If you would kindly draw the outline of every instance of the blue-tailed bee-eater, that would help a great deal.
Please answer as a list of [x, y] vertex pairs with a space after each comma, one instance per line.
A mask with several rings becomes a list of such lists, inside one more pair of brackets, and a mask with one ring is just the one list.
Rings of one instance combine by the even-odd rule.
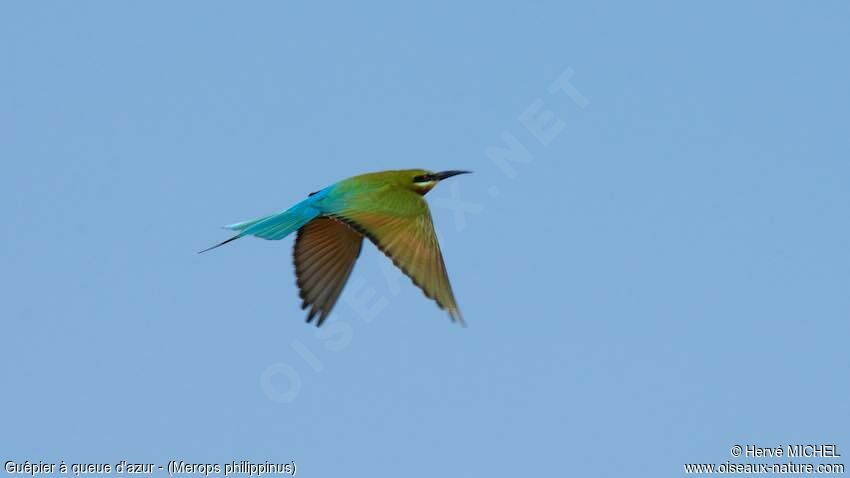
[[310, 308], [306, 319], [309, 324], [317, 316], [316, 326], [320, 326], [327, 317], [337, 300], [361, 251], [363, 237], [368, 238], [430, 298], [449, 313], [452, 320], [463, 324], [463, 319], [454, 297], [428, 206], [423, 196], [442, 180], [468, 171], [453, 171], [433, 172], [417, 169], [364, 174], [346, 179], [311, 194], [301, 202], [282, 212], [224, 227], [239, 234], [200, 252], [205, 252], [245, 236], [254, 236], [269, 240], [279, 240], [297, 230], [293, 253], [297, 285], [302, 299], [302, 309]]

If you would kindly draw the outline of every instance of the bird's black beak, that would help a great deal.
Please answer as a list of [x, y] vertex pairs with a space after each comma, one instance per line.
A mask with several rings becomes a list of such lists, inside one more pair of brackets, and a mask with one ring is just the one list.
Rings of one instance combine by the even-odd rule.
[[434, 178], [440, 181], [447, 178], [462, 174], [468, 174], [472, 171], [450, 170], [448, 171], [438, 172], [433, 174]]

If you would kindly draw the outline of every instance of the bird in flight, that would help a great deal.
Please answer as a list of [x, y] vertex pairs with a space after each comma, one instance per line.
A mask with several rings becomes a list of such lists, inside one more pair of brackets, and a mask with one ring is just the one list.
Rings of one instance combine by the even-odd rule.
[[470, 172], [453, 170], [440, 172], [413, 169], [370, 173], [348, 178], [311, 194], [303, 201], [282, 212], [224, 227], [238, 234], [201, 252], [206, 252], [245, 236], [254, 236], [269, 240], [279, 240], [297, 230], [293, 253], [295, 270], [303, 309], [310, 308], [306, 320], [309, 324], [315, 317], [317, 326], [322, 325], [336, 302], [360, 253], [364, 236], [368, 238], [430, 298], [449, 313], [452, 320], [464, 324], [452, 291], [428, 206], [423, 196], [442, 180]]

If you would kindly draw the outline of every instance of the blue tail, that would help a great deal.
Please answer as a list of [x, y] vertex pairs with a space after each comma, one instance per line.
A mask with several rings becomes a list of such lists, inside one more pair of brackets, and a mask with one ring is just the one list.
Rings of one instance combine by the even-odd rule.
[[238, 234], [220, 243], [199, 252], [202, 253], [219, 247], [246, 235], [251, 235], [269, 240], [279, 240], [299, 229], [307, 223], [321, 214], [319, 210], [312, 206], [312, 197], [283, 212], [269, 216], [225, 226], [229, 230], [238, 231]]

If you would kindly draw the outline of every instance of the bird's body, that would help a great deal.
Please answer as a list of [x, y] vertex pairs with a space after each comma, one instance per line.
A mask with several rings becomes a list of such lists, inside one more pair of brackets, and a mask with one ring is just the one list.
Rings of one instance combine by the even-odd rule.
[[241, 237], [251, 235], [270, 240], [277, 240], [297, 231], [293, 254], [297, 281], [303, 301], [302, 308], [310, 307], [307, 318], [308, 323], [318, 315], [317, 325], [321, 325], [333, 307], [352, 270], [366, 236], [429, 297], [435, 300], [440, 307], [446, 309], [453, 320], [463, 321], [452, 292], [427, 203], [422, 197], [441, 180], [466, 171], [451, 171], [434, 173], [424, 170], [414, 169], [364, 174], [343, 180], [309, 195], [305, 200], [280, 213], [226, 226], [239, 234], [209, 249], [218, 247]]

